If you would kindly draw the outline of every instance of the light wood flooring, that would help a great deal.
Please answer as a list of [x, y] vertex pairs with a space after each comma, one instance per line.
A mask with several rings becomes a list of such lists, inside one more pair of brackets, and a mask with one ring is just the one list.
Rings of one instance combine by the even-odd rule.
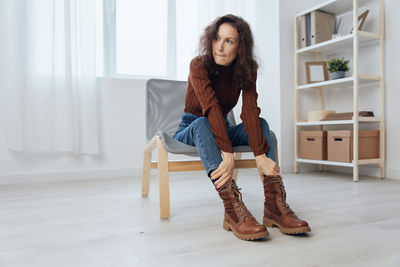
[[[242, 241], [222, 229], [223, 205], [208, 178], [202, 172], [170, 173], [171, 209], [171, 219], [159, 220], [158, 195], [158, 186], [156, 175], [152, 174], [149, 198], [141, 199], [141, 181], [139, 177], [87, 180], [0, 186], [0, 267], [22, 267], [31, 266], [45, 267], [122, 266], [264, 266], [400, 266], [400, 180], [360, 177], [360, 182], [354, 183], [351, 176], [332, 173], [319, 173], [285, 174], [284, 180], [290, 206], [300, 217], [308, 221], [312, 229], [311, 234], [299, 237], [283, 235], [275, 228], [269, 228], [270, 237], [260, 241]], [[238, 184], [242, 189], [244, 202], [260, 222], [262, 218], [263, 199], [261, 182], [255, 170], [240, 170]]]

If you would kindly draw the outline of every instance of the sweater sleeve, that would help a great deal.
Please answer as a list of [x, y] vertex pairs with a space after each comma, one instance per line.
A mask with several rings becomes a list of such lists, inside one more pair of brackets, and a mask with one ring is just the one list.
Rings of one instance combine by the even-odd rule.
[[242, 89], [242, 111], [240, 116], [244, 124], [244, 127], [247, 134], [248, 135], [249, 145], [253, 152], [255, 157], [256, 156], [267, 153], [269, 147], [262, 130], [259, 115], [261, 110], [257, 105], [257, 101], [258, 95], [256, 91], [256, 80], [250, 83], [247, 89]]
[[216, 96], [210, 80], [208, 77], [208, 73], [204, 66], [197, 57], [191, 61], [190, 66], [189, 82], [192, 86], [202, 109], [203, 116], [207, 117], [211, 126], [211, 129], [214, 136], [217, 144], [220, 149], [225, 152], [233, 153], [232, 146], [230, 141], [228, 135], [226, 124], [223, 115], [222, 109]]

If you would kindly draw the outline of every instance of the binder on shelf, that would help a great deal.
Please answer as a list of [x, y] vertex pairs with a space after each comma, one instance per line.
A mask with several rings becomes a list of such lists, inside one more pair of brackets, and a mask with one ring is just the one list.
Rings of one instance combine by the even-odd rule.
[[311, 40], [310, 44], [313, 45], [326, 41], [331, 39], [332, 35], [332, 31], [331, 27], [336, 24], [335, 23], [335, 16], [332, 14], [317, 10], [310, 13], [310, 40]]
[[307, 36], [306, 27], [306, 17], [304, 14], [300, 19], [300, 28], [299, 32], [300, 38], [300, 48], [303, 48], [307, 46], [307, 42], [306, 40]]
[[306, 17], [306, 46], [310, 46], [311, 44], [311, 14], [309, 13], [305, 15]]

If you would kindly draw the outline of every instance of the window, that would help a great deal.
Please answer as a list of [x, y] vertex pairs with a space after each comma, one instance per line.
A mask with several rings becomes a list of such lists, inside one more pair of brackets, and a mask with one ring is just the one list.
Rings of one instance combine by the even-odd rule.
[[116, 0], [116, 24], [115, 29], [116, 43], [116, 56], [115, 60], [116, 68], [115, 70], [117, 74], [147, 76], [153, 75], [160, 76], [167, 76], [167, 1], [163, 0], [148, 0], [144, 1], [120, 0]]
[[174, 76], [175, 54], [175, 31], [174, 27], [175, 15], [175, 0], [148, 0], [144, 1], [136, 0], [104, 0], [105, 36], [104, 34], [105, 46], [104, 52], [105, 54], [105, 75], [113, 77], [169, 77]]

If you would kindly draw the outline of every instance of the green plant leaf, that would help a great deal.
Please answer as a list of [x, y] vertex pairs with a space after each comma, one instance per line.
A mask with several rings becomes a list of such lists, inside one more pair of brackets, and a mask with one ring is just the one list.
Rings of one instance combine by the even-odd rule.
[[328, 71], [331, 72], [344, 71], [348, 71], [349, 69], [349, 60], [346, 60], [342, 57], [341, 59], [337, 58], [333, 58], [328, 61], [327, 63]]

